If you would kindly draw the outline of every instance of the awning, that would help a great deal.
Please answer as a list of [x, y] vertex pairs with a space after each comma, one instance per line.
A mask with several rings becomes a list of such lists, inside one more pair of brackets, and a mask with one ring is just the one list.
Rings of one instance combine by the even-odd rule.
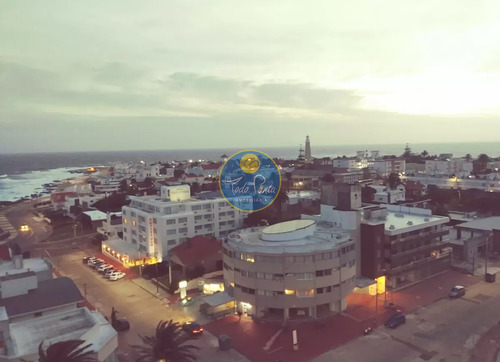
[[227, 292], [219, 292], [212, 295], [207, 296], [202, 298], [202, 301], [208, 304], [209, 306], [214, 307], [229, 303], [230, 302], [234, 300], [234, 298], [230, 296]]

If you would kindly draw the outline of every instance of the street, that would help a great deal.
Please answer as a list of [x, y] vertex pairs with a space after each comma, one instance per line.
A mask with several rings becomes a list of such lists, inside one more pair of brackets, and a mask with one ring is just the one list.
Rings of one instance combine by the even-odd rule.
[[[183, 312], [170, 306], [161, 300], [147, 292], [128, 279], [124, 279], [113, 282], [105, 279], [99, 273], [82, 263], [82, 257], [90, 255], [80, 250], [68, 248], [66, 253], [59, 249], [59, 253], [49, 252], [54, 264], [59, 266], [60, 273], [73, 279], [82, 293], [86, 295], [87, 301], [109, 319], [113, 306], [119, 313], [117, 318], [127, 318], [130, 322], [131, 330], [119, 333], [119, 355], [121, 361], [134, 361], [138, 356], [131, 346], [141, 344], [137, 334], [145, 336], [153, 335], [159, 321], [172, 319], [181, 323], [190, 320]], [[249, 361], [234, 349], [229, 351], [219, 351], [217, 339], [207, 332], [191, 343], [200, 347], [199, 362], [228, 361]]]
[[470, 360], [472, 349], [479, 337], [500, 321], [498, 310], [500, 306], [500, 290], [496, 285], [480, 282], [468, 288], [466, 296], [455, 300], [442, 299], [407, 316], [406, 324], [393, 330], [381, 326], [370, 335], [360, 338], [313, 359], [314, 362], [340, 361], [358, 361], [371, 362], [402, 361], [464, 362]]

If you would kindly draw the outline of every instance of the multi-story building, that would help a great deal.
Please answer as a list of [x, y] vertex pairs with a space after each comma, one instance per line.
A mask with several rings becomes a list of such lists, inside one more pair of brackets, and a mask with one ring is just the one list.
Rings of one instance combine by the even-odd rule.
[[425, 160], [425, 173], [429, 175], [438, 175], [449, 176], [466, 177], [472, 173], [473, 169], [473, 162], [467, 160], [463, 158], [456, 158], [458, 159], [434, 160]]
[[355, 243], [350, 234], [335, 226], [332, 222], [309, 220], [294, 220], [273, 225], [268, 227], [245, 229], [230, 234], [223, 246], [223, 265], [226, 288], [234, 297], [237, 309], [241, 312], [252, 316], [256, 319], [275, 318], [282, 320], [308, 318], [317, 318], [341, 312], [346, 308], [345, 297], [355, 288], [356, 270], [356, 260]]
[[450, 221], [448, 217], [432, 215], [431, 210], [392, 205], [365, 207], [361, 224], [361, 275], [373, 279], [386, 275], [388, 288], [394, 290], [418, 282], [447, 269], [451, 267], [451, 253], [445, 242], [450, 228], [444, 225]]
[[123, 239], [107, 241], [103, 247], [103, 251], [123, 262], [126, 265], [160, 262], [170, 249], [192, 237], [199, 235], [221, 237], [241, 227], [246, 213], [234, 208], [222, 197], [207, 199], [195, 199], [190, 196], [190, 185], [178, 185], [176, 186], [161, 186], [161, 196], [130, 197], [131, 201], [130, 205], [122, 207], [123, 233]]
[[333, 168], [337, 168], [351, 170], [359, 169], [367, 167], [367, 160], [365, 159], [361, 159], [354, 157], [339, 157], [334, 159], [333, 160]]
[[23, 260], [21, 255], [14, 255], [12, 262], [0, 262], [0, 361], [38, 360], [38, 348], [42, 341], [44, 349], [54, 343], [70, 340], [81, 339], [91, 345], [88, 349], [96, 361], [117, 362], [115, 351], [118, 346], [118, 338], [117, 333], [100, 312], [91, 312], [88, 308], [80, 306], [84, 299], [74, 282], [66, 277], [52, 278], [50, 263], [38, 258]]
[[368, 167], [376, 171], [377, 175], [381, 177], [388, 177], [392, 173], [400, 174], [405, 172], [406, 168], [406, 163], [404, 159], [392, 158], [394, 159], [387, 159], [370, 161]]

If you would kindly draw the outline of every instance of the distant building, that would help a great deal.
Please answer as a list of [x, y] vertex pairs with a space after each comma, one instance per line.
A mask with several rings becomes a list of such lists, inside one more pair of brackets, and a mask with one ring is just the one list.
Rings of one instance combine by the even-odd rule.
[[307, 134], [305, 144], [305, 161], [308, 163], [312, 162], [311, 148], [309, 136]]
[[458, 159], [451, 159], [425, 160], [425, 173], [429, 175], [455, 176], [460, 177], [467, 177], [472, 173], [473, 169], [473, 162], [465, 159], [460, 158]]
[[302, 144], [301, 146], [300, 144], [299, 155], [297, 159], [298, 163], [301, 164], [305, 163], [306, 161], [306, 160], [303, 147], [302, 148]]

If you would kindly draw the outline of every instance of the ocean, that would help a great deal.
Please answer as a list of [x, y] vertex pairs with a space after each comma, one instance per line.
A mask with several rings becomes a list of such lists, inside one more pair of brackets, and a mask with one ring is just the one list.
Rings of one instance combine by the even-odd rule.
[[[220, 160], [220, 156], [224, 154], [229, 156], [241, 150], [222, 148], [216, 149], [157, 150], [153, 151], [116, 151], [94, 152], [43, 153], [29, 154], [0, 154], [0, 201], [15, 201], [32, 194], [42, 192], [44, 184], [77, 176], [71, 171], [92, 166], [109, 166], [117, 162], [159, 162], [191, 160]], [[430, 154], [452, 153], [457, 158], [469, 153], [474, 157], [484, 152], [491, 157], [500, 157], [500, 142], [486, 142], [484, 143], [457, 143], [423, 144], [410, 144], [412, 152], [419, 153], [425, 150]], [[322, 146], [316, 146], [312, 142], [311, 147], [313, 157], [321, 157], [354, 156], [358, 150], [379, 150], [381, 155], [402, 155], [406, 144], [340, 145]], [[292, 159], [298, 156], [299, 147], [260, 147], [256, 148], [274, 158]]]

